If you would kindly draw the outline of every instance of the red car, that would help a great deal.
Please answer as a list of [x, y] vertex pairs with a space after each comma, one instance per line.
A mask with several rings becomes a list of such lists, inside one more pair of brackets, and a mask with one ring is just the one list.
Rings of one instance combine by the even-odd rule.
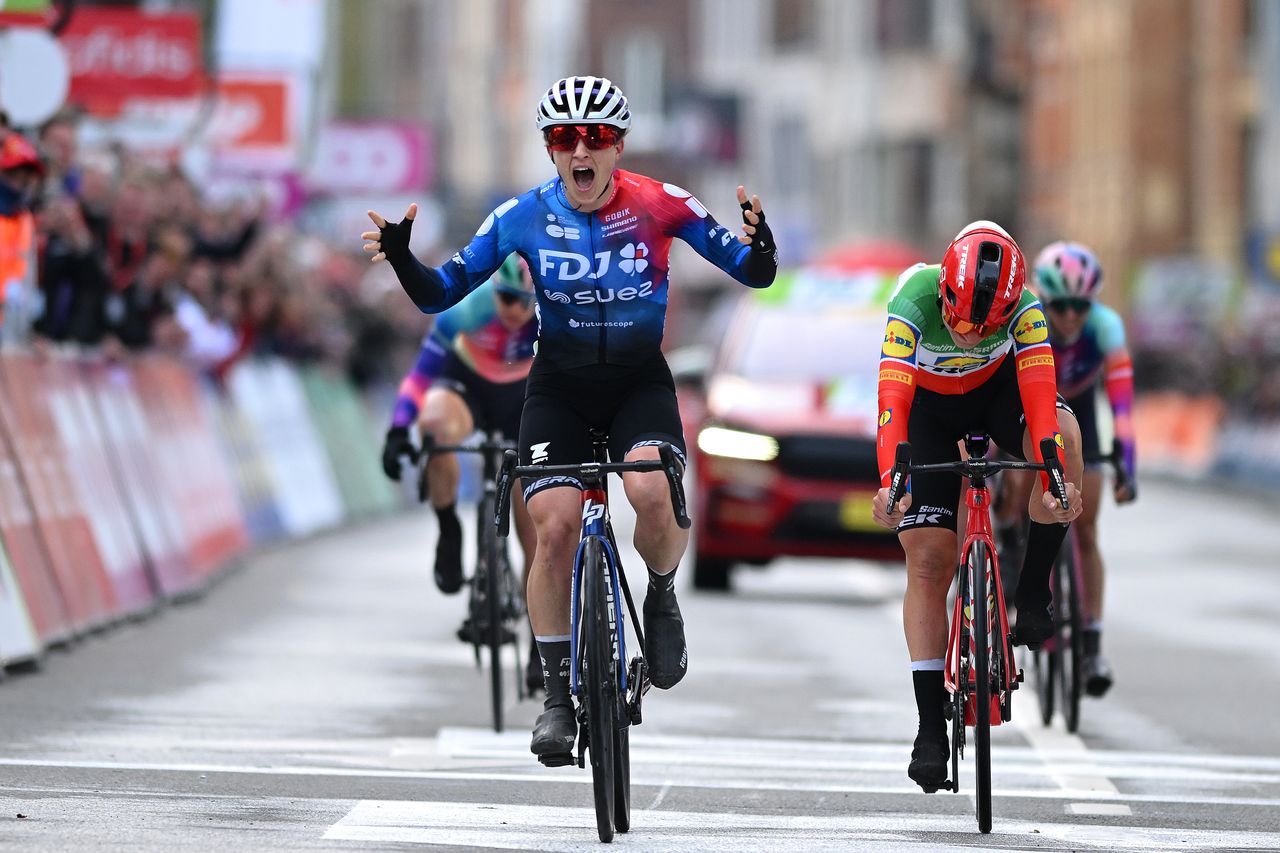
[[879, 486], [875, 449], [876, 373], [884, 326], [884, 301], [877, 299], [851, 302], [788, 297], [795, 292], [789, 281], [776, 291], [744, 295], [735, 307], [705, 380], [699, 424], [688, 432], [696, 479], [693, 583], [700, 589], [728, 589], [734, 563], [762, 565], [779, 556], [853, 557], [901, 560], [897, 536], [872, 522], [871, 500]]

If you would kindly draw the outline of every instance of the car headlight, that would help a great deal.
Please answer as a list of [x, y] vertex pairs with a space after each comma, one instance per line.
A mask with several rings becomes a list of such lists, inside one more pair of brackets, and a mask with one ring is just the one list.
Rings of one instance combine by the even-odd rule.
[[709, 455], [766, 462], [776, 459], [779, 453], [778, 441], [772, 436], [724, 427], [712, 426], [704, 428], [698, 435], [697, 444], [701, 450]]

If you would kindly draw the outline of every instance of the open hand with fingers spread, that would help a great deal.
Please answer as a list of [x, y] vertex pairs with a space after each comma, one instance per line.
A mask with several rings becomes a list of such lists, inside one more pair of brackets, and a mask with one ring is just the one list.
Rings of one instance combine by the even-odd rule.
[[371, 262], [375, 263], [387, 259], [389, 255], [397, 258], [409, 253], [409, 242], [413, 223], [418, 211], [418, 207], [415, 203], [409, 205], [403, 220], [390, 224], [383, 216], [371, 210], [366, 213], [379, 230], [362, 232], [361, 238], [366, 241], [363, 247], [364, 251], [373, 255]]
[[771, 254], [774, 250], [773, 238], [762, 211], [759, 195], [752, 195], [749, 202], [744, 187], [740, 185], [737, 189], [737, 196], [738, 202], [743, 211], [743, 234], [738, 237], [739, 242], [745, 245], [750, 245], [756, 250]]

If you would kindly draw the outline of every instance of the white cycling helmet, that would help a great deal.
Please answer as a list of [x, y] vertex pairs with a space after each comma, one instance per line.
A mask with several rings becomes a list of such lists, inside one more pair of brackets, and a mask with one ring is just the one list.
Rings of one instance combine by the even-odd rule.
[[619, 88], [607, 78], [590, 76], [570, 76], [560, 80], [551, 86], [539, 103], [536, 120], [538, 131], [551, 126], [567, 124], [604, 124], [613, 126], [625, 132], [630, 128], [631, 116], [627, 100]]

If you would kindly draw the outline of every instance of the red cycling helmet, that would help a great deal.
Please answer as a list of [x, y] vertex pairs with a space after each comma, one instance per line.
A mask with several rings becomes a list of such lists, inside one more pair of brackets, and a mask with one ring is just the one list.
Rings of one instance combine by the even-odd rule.
[[30, 169], [39, 175], [44, 175], [44, 165], [35, 147], [21, 134], [15, 131], [11, 131], [0, 140], [0, 172], [22, 168]]
[[981, 220], [969, 224], [955, 237], [943, 256], [938, 286], [944, 320], [953, 331], [964, 335], [977, 330], [987, 336], [1010, 320], [1020, 300], [1026, 280], [1026, 269], [1023, 255], [1016, 243], [1005, 230], [993, 222]]

